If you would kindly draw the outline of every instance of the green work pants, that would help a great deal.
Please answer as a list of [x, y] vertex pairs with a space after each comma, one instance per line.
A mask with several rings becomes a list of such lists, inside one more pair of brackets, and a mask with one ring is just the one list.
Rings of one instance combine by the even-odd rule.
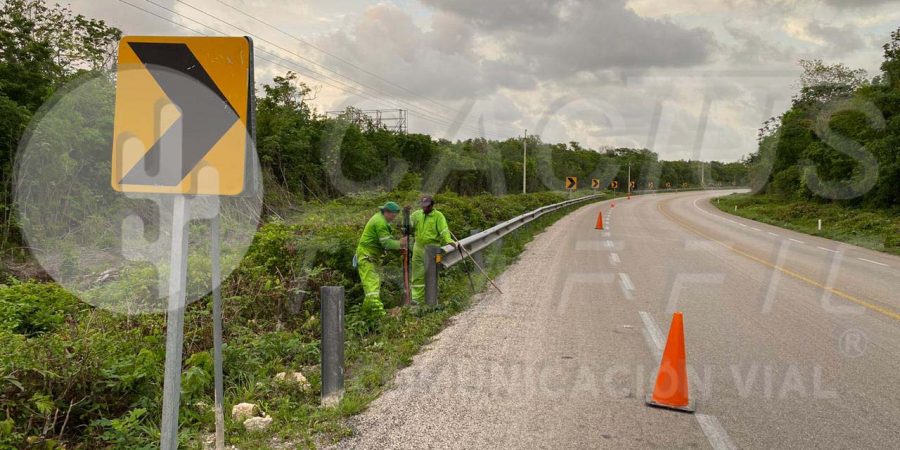
[[385, 315], [383, 305], [380, 299], [381, 275], [381, 266], [371, 258], [367, 256], [357, 255], [358, 263], [358, 271], [363, 287], [365, 294], [365, 298], [362, 305], [363, 311], [369, 311], [379, 316]]

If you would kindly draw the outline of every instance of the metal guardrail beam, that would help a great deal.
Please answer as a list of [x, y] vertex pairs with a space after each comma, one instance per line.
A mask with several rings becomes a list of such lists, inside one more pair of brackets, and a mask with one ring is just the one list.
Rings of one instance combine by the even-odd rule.
[[[459, 240], [467, 251], [473, 255], [488, 247], [502, 237], [524, 225], [546, 214], [574, 204], [603, 197], [603, 193], [568, 200], [539, 208], [503, 222], [479, 233]], [[441, 268], [449, 268], [463, 260], [462, 256], [455, 246], [451, 244], [440, 248], [441, 259], [439, 264]]]
[[632, 194], [637, 195], [660, 193], [685, 192], [694, 191], [711, 191], [722, 190], [745, 189], [750, 187], [744, 186], [723, 186], [721, 187], [700, 187], [678, 188], [672, 188], [632, 190]]

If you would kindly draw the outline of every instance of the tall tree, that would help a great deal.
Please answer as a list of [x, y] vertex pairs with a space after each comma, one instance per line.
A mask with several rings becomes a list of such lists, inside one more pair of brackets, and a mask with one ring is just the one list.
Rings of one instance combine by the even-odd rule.
[[96, 71], [110, 66], [117, 41], [122, 34], [118, 29], [107, 26], [104, 22], [73, 14], [69, 8], [57, 5], [49, 6], [42, 0], [5, 0], [0, 6], [0, 118], [0, 182], [4, 191], [0, 196], [0, 207], [3, 211], [4, 230], [3, 241], [8, 240], [12, 215], [10, 205], [12, 166], [19, 140], [32, 116], [60, 85], [87, 71]]

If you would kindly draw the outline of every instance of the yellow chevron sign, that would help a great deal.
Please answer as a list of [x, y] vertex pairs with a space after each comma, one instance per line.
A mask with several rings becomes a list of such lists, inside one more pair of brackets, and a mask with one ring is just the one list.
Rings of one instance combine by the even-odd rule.
[[600, 180], [598, 179], [592, 179], [592, 185], [591, 185], [593, 189], [597, 189], [600, 188]]
[[565, 188], [565, 189], [570, 190], [576, 190], [577, 188], [577, 177], [566, 177]]
[[252, 42], [247, 37], [183, 37], [129, 36], [122, 39], [119, 44], [111, 182], [113, 189], [123, 192], [218, 195], [238, 195], [244, 191], [252, 128], [251, 113], [253, 106]]

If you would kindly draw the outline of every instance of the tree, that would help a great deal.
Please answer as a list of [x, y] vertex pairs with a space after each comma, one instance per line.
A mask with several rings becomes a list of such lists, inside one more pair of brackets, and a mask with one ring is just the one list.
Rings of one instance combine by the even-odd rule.
[[794, 99], [796, 103], [813, 103], [824, 104], [831, 100], [848, 96], [867, 82], [865, 69], [852, 69], [841, 63], [830, 65], [825, 64], [822, 60], [801, 60], [800, 65], [802, 69], [802, 74], [800, 79], [801, 87], [799, 96]]
[[800, 61], [804, 72], [800, 80], [801, 88], [790, 109], [778, 117], [767, 121], [760, 130], [758, 151], [749, 157], [752, 185], [759, 191], [786, 197], [812, 199], [881, 208], [895, 208], [900, 202], [900, 122], [900, 29], [891, 33], [889, 42], [884, 45], [884, 60], [881, 66], [882, 74], [871, 82], [866, 81], [864, 71], [851, 69], [843, 64], [826, 65], [820, 60]]
[[[57, 88], [85, 72], [101, 70], [110, 66], [116, 43], [121, 35], [120, 31], [100, 21], [73, 14], [69, 8], [57, 5], [47, 6], [43, 0], [6, 0], [0, 6], [0, 122], [0, 179], [3, 189], [0, 205], [7, 230], [12, 217], [10, 205], [12, 166], [19, 140], [32, 116]], [[10, 235], [6, 232], [3, 237], [5, 243]]]
[[272, 84], [263, 85], [264, 96], [257, 102], [257, 151], [262, 165], [277, 185], [289, 192], [299, 194], [301, 198], [316, 198], [327, 194], [328, 190], [322, 166], [319, 144], [321, 133], [321, 118], [310, 107], [308, 102], [312, 91], [306, 84], [299, 82], [295, 73], [289, 72], [283, 76], [274, 77]]
[[884, 60], [881, 66], [884, 80], [888, 85], [895, 89], [900, 89], [900, 29], [892, 31], [890, 41], [883, 45], [884, 55]]

